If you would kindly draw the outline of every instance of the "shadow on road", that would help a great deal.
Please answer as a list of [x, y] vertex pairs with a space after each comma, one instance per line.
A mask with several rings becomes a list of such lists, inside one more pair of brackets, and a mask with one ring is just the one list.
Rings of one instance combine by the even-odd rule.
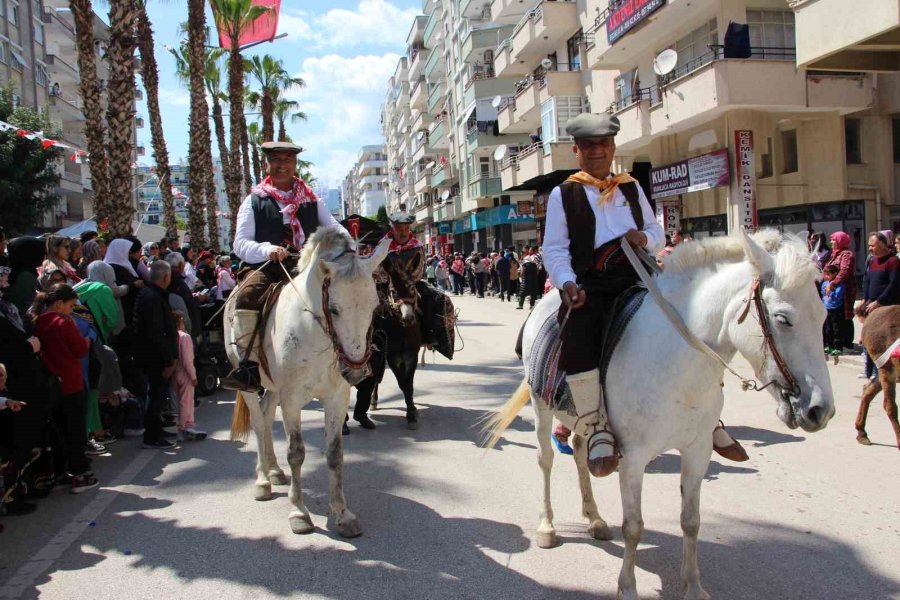
[[[656, 474], [660, 473], [671, 474], [677, 474], [681, 472], [681, 459], [680, 454], [673, 452], [669, 452], [658, 456], [650, 462], [645, 471], [648, 474]], [[739, 467], [728, 464], [722, 464], [715, 460], [711, 460], [709, 464], [705, 478], [707, 480], [715, 480], [722, 474], [747, 474], [758, 473], [757, 469], [745, 467]]]

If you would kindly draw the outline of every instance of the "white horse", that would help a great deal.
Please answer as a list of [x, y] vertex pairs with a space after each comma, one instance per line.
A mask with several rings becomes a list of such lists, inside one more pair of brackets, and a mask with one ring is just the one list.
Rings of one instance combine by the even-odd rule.
[[[283, 288], [275, 306], [263, 327], [262, 363], [268, 366], [260, 370], [266, 393], [261, 401], [256, 394], [238, 392], [231, 439], [245, 438], [251, 424], [257, 439], [258, 454], [254, 497], [259, 501], [272, 498], [271, 484], [287, 484], [285, 475], [278, 465], [272, 441], [272, 427], [277, 406], [281, 405], [284, 428], [289, 441], [288, 462], [292, 472], [290, 500], [294, 507], [288, 517], [293, 533], [309, 533], [315, 529], [302, 497], [301, 472], [305, 451], [301, 431], [301, 409], [315, 397], [324, 406], [326, 455], [329, 472], [330, 513], [340, 536], [353, 537], [361, 533], [357, 518], [348, 508], [342, 489], [342, 427], [350, 398], [350, 386], [365, 377], [365, 365], [370, 354], [372, 318], [378, 302], [372, 274], [387, 254], [389, 243], [383, 241], [369, 257], [359, 257], [348, 233], [340, 228], [320, 228], [309, 239], [301, 255], [296, 276]], [[226, 341], [231, 339], [230, 325], [234, 311], [232, 303], [224, 316]], [[234, 365], [239, 360], [234, 347], [228, 347], [229, 358]]]
[[[790, 429], [799, 426], [810, 433], [823, 429], [835, 412], [830, 381], [821, 353], [821, 332], [826, 313], [813, 285], [818, 272], [803, 243], [770, 230], [755, 234], [712, 239], [680, 245], [666, 260], [666, 270], [657, 280], [660, 290], [681, 316], [688, 329], [728, 362], [739, 352], [749, 361], [761, 383], [776, 382], [767, 388], [778, 402], [778, 415]], [[618, 584], [620, 599], [638, 599], [634, 573], [636, 550], [642, 535], [641, 490], [645, 468], [654, 457], [670, 449], [679, 449], [681, 460], [683, 555], [682, 576], [686, 600], [709, 599], [701, 585], [697, 554], [700, 488], [712, 451], [712, 433], [722, 411], [724, 366], [688, 344], [649, 295], [624, 333], [610, 362], [606, 382], [608, 412], [622, 451], [619, 475], [624, 520], [622, 529], [626, 547]], [[550, 497], [550, 473], [552, 465], [551, 428], [554, 416], [574, 431], [575, 419], [566, 413], [550, 411], [538, 393], [531, 392], [526, 379], [513, 397], [490, 421], [493, 445], [530, 398], [536, 415], [539, 463], [544, 475], [543, 506], [536, 538], [537, 545], [546, 549], [557, 544]], [[611, 539], [611, 534], [595, 503], [586, 463], [586, 443], [576, 435], [574, 445], [583, 504], [582, 509], [594, 539]], [[561, 300], [556, 293], [546, 296], [528, 320], [523, 336], [524, 362], [527, 370], [531, 348], [542, 322], [557, 311]], [[761, 320], [750, 297], [754, 279], [761, 281], [761, 309], [767, 318], [774, 342], [770, 347], [763, 336]], [[784, 360], [780, 367], [772, 357], [777, 353]], [[788, 385], [792, 373], [797, 386]]]

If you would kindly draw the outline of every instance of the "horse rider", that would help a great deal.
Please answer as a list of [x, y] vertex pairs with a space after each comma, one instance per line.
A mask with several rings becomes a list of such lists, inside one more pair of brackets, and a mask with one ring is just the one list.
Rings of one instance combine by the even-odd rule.
[[411, 232], [411, 225], [415, 219], [407, 212], [401, 211], [393, 213], [389, 218], [391, 223], [391, 229], [386, 235], [391, 241], [388, 254], [381, 265], [388, 277], [394, 301], [401, 304], [406, 303], [415, 308], [417, 294], [416, 283], [422, 280], [424, 274], [425, 260], [424, 247]]
[[[597, 478], [608, 475], [617, 469], [619, 454], [617, 441], [609, 425], [601, 388], [599, 368], [605, 324], [612, 318], [613, 306], [618, 295], [637, 283], [639, 278], [620, 248], [621, 238], [642, 251], [654, 252], [662, 247], [665, 236], [643, 191], [637, 181], [627, 174], [614, 174], [610, 171], [615, 151], [615, 137], [620, 127], [618, 118], [605, 114], [581, 113], [566, 124], [566, 132], [574, 139], [573, 150], [581, 170], [551, 192], [548, 201], [543, 249], [545, 266], [553, 284], [559, 291], [562, 301], [557, 319], [563, 325], [558, 369], [565, 373], [577, 415], [577, 433], [588, 436], [588, 469]], [[729, 451], [736, 442], [729, 437]]]
[[267, 175], [242, 202], [238, 212], [233, 251], [242, 261], [239, 286], [232, 292], [230, 300], [236, 303], [235, 318], [232, 324], [233, 340], [241, 357], [239, 364], [221, 383], [224, 388], [248, 391], [257, 391], [262, 389], [258, 363], [260, 318], [264, 295], [271, 285], [286, 279], [289, 272], [296, 266], [298, 254], [307, 239], [320, 227], [341, 227], [327, 208], [303, 180], [296, 176], [297, 156], [304, 149], [292, 143], [270, 141], [262, 144], [261, 148], [264, 155]]

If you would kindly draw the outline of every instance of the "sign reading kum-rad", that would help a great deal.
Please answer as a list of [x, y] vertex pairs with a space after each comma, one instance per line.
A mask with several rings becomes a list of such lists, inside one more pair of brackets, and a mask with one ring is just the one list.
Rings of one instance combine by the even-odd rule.
[[641, 21], [666, 3], [666, 0], [611, 0], [610, 5], [610, 12], [606, 22], [608, 42], [611, 45]]
[[651, 195], [654, 200], [684, 193], [709, 189], [717, 187], [728, 186], [730, 182], [730, 172], [728, 152], [725, 148], [713, 152], [660, 167], [651, 170]]

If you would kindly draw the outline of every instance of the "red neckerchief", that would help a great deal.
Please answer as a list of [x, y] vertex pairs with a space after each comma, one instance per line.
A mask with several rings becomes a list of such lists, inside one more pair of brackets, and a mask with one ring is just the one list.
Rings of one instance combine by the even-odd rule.
[[299, 220], [296, 215], [297, 211], [302, 204], [314, 202], [318, 200], [315, 194], [302, 179], [295, 177], [293, 186], [290, 191], [281, 191], [272, 184], [271, 179], [268, 175], [262, 182], [253, 188], [252, 192], [260, 196], [272, 197], [281, 207], [281, 212], [290, 217], [290, 225], [293, 235], [294, 247], [300, 250], [305, 242], [305, 235]]
[[391, 240], [389, 248], [389, 252], [397, 252], [413, 248], [421, 247], [421, 243], [412, 233], [406, 243], [402, 244], [398, 243], [394, 238], [394, 232], [392, 230], [387, 233], [385, 237]]

